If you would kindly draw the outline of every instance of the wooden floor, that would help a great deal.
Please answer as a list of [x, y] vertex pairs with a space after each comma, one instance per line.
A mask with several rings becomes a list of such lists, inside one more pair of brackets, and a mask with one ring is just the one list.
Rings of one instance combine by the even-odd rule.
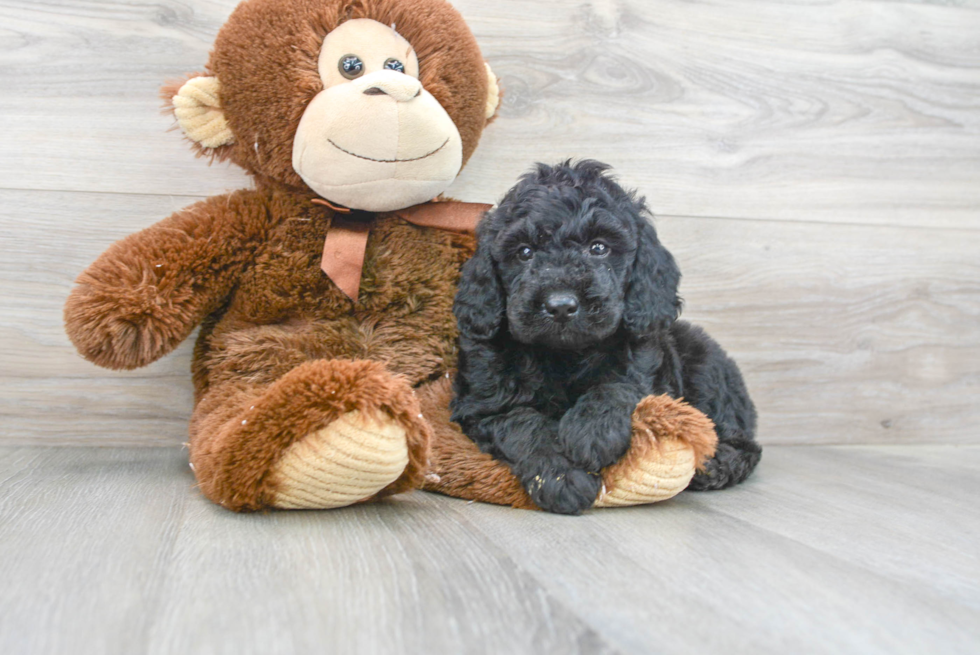
[[234, 515], [208, 502], [194, 489], [184, 454], [172, 448], [2, 448], [0, 461], [0, 654], [132, 655], [139, 653], [512, 653], [861, 653], [976, 653], [980, 647], [980, 523], [980, 446], [775, 446], [768, 449], [758, 473], [744, 486], [722, 493], [686, 493], [663, 504], [564, 517], [477, 504], [417, 492], [380, 504], [330, 511]]
[[685, 494], [665, 504], [568, 518], [480, 505], [417, 493], [380, 504], [336, 511], [235, 515], [205, 502], [195, 490], [183, 451], [191, 402], [189, 343], [145, 370], [105, 372], [79, 358], [63, 333], [61, 311], [73, 279], [112, 242], [204, 197], [250, 185], [239, 169], [198, 161], [160, 108], [159, 85], [203, 66], [215, 35], [238, 0], [0, 0], [0, 654], [325, 653], [979, 653], [980, 639], [980, 146], [980, 0], [455, 0], [505, 89], [500, 113], [450, 192], [463, 201], [494, 202], [533, 161], [600, 158], [649, 198], [661, 237], [682, 267], [686, 317], [704, 325], [737, 359], [759, 409], [765, 456], [755, 476], [743, 487], [710, 495]]

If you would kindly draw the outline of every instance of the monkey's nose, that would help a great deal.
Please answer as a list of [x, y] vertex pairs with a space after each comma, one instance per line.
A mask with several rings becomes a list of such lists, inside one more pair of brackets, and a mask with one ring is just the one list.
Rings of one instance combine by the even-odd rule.
[[422, 86], [418, 79], [402, 73], [386, 70], [367, 75], [355, 81], [365, 95], [387, 95], [399, 102], [405, 102], [421, 95]]
[[562, 321], [567, 320], [578, 311], [579, 305], [578, 299], [574, 293], [562, 291], [560, 292], [552, 292], [547, 295], [544, 302], [544, 307], [548, 314], [557, 320]]
[[402, 101], [416, 97], [421, 94], [421, 88], [418, 88], [414, 95], [396, 93], [398, 92], [392, 93], [381, 87], [376, 86], [366, 89], [363, 93], [366, 95], [390, 95], [394, 97], [398, 100]]

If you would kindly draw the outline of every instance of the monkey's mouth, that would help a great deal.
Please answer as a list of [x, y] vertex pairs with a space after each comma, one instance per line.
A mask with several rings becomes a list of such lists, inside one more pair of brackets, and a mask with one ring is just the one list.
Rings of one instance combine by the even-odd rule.
[[342, 147], [337, 144], [330, 139], [327, 141], [334, 147], [347, 154], [360, 159], [382, 163], [398, 163], [418, 161], [429, 157], [435, 154], [444, 148], [448, 144], [450, 139], [448, 138], [438, 147], [430, 152], [414, 158], [394, 159], [379, 159], [357, 154]]

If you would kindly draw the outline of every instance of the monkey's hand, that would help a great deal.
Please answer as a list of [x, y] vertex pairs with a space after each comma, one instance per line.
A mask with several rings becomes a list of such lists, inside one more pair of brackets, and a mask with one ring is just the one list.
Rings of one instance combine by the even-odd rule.
[[241, 191], [226, 196], [214, 197], [191, 206], [152, 226], [115, 243], [81, 274], [66, 303], [64, 315], [67, 334], [83, 356], [98, 365], [114, 369], [131, 369], [146, 365], [170, 352], [209, 314], [217, 309], [227, 296], [258, 243], [266, 238], [268, 221], [265, 204], [255, 191]]

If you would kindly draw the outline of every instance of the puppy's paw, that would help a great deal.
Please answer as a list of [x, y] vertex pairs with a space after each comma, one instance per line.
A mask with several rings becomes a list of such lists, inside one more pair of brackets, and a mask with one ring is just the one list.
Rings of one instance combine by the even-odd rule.
[[596, 472], [618, 461], [629, 448], [632, 432], [632, 417], [628, 411], [617, 411], [616, 407], [598, 407], [593, 403], [579, 403], [566, 413], [559, 423], [558, 436], [558, 446], [562, 453], [577, 466], [589, 471]]
[[589, 473], [581, 469], [548, 467], [546, 469], [526, 479], [524, 485], [535, 504], [545, 511], [562, 514], [577, 515], [592, 506], [598, 496], [602, 483], [601, 476]]

